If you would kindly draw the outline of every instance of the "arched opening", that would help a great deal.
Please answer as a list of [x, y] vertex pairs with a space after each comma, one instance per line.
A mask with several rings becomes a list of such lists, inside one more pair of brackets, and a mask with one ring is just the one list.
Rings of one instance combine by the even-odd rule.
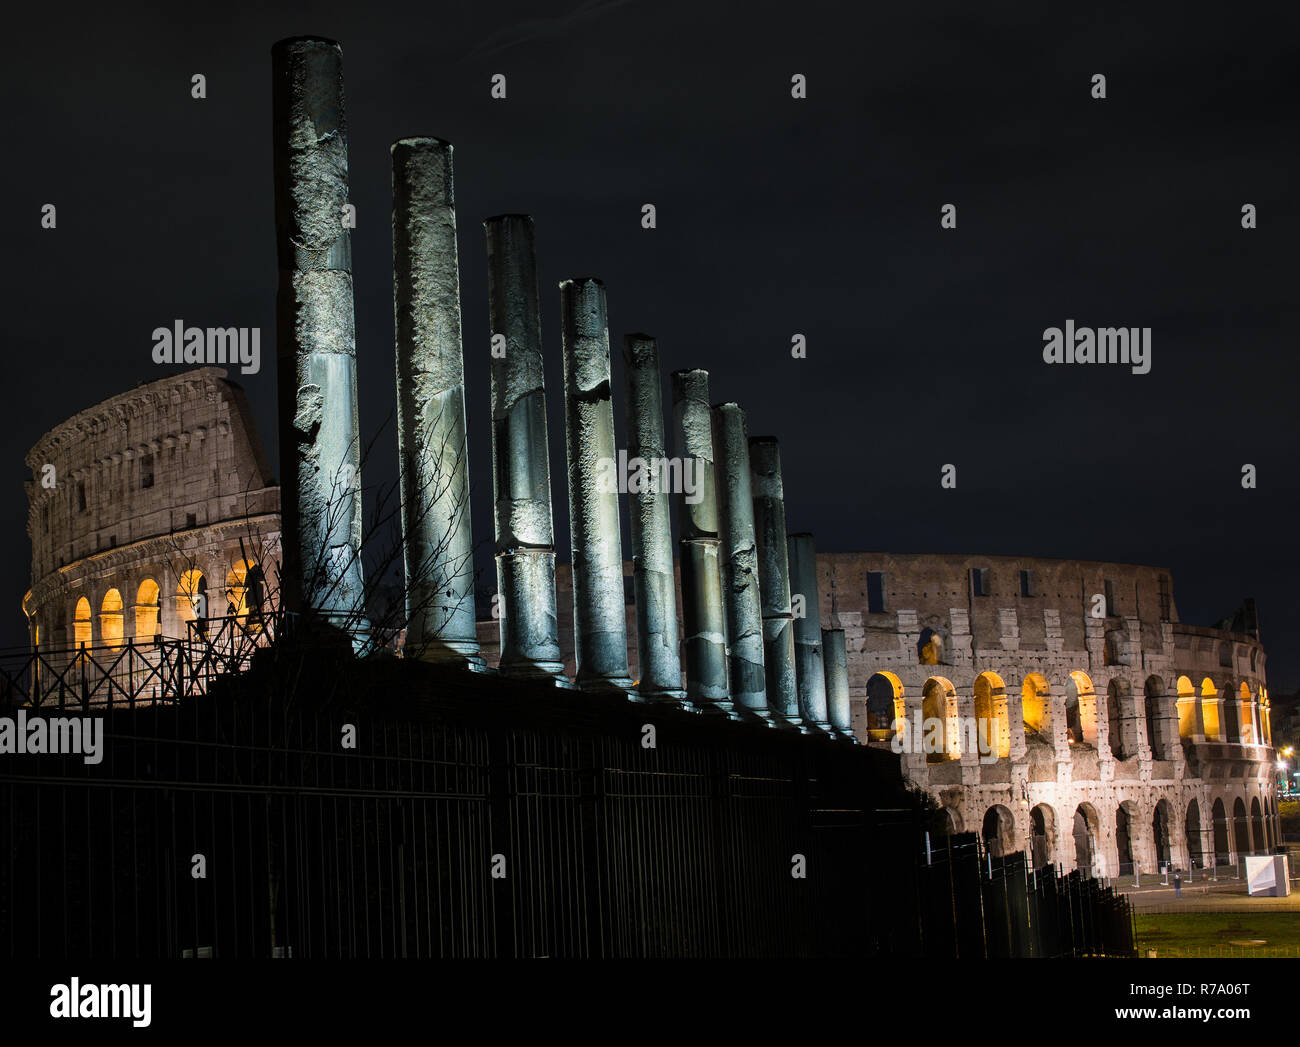
[[1048, 804], [1040, 804], [1031, 809], [1031, 858], [1035, 869], [1053, 864], [1055, 857], [1056, 818], [1054, 810]]
[[1190, 866], [1192, 870], [1205, 867], [1200, 820], [1199, 804], [1194, 798], [1189, 804], [1185, 819], [1185, 830]]
[[1016, 851], [1014, 820], [1009, 810], [1000, 804], [989, 808], [983, 819], [981, 834], [987, 852], [994, 857], [1003, 857]]
[[232, 566], [227, 578], [225, 616], [237, 618], [241, 625], [249, 626], [261, 622], [264, 587], [261, 568], [256, 562], [240, 559]]
[[897, 676], [888, 672], [877, 672], [868, 679], [866, 707], [868, 736], [871, 741], [884, 742], [893, 737], [895, 721], [905, 718], [903, 685]]
[[1190, 739], [1195, 737], [1196, 731], [1196, 696], [1194, 687], [1188, 676], [1179, 676], [1176, 681], [1179, 737]]
[[922, 630], [917, 644], [918, 664], [929, 665], [948, 664], [947, 640], [944, 634], [933, 628], [927, 627]]
[[1137, 752], [1136, 726], [1132, 708], [1132, 697], [1129, 692], [1127, 682], [1119, 678], [1114, 678], [1109, 682], [1107, 690], [1107, 711], [1110, 749], [1115, 758], [1122, 761], [1136, 756]]
[[123, 602], [120, 592], [115, 588], [110, 588], [106, 593], [101, 604], [100, 623], [103, 642], [106, 646], [115, 647], [122, 645], [124, 637], [124, 623]]
[[958, 734], [955, 728], [956, 706], [955, 690], [950, 681], [941, 677], [930, 677], [924, 684], [922, 698], [923, 739], [927, 763], [939, 763], [961, 757]]
[[73, 628], [75, 645], [79, 648], [84, 645], [91, 645], [93, 641], [93, 629], [91, 617], [91, 607], [87, 598], [83, 597], [76, 602], [74, 614]]
[[1230, 856], [1231, 850], [1229, 838], [1229, 826], [1225, 806], [1222, 799], [1216, 799], [1212, 806], [1212, 820], [1215, 861], [1216, 865], [1223, 865], [1230, 864]]
[[200, 570], [192, 569], [182, 573], [177, 589], [177, 600], [178, 618], [183, 628], [193, 622], [198, 633], [205, 633], [210, 615], [208, 600], [206, 579]]
[[1241, 726], [1239, 717], [1237, 696], [1229, 683], [1224, 689], [1221, 707], [1224, 740], [1231, 744], [1239, 744], [1241, 740]]
[[1075, 866], [1084, 877], [1097, 876], [1097, 871], [1094, 867], [1094, 858], [1096, 851], [1098, 820], [1096, 811], [1089, 804], [1080, 804], [1074, 813], [1073, 824], [1073, 833], [1075, 852]]
[[1263, 816], [1258, 798], [1252, 798], [1251, 805], [1251, 823], [1253, 838], [1253, 853], [1267, 853], [1269, 848]]
[[1123, 876], [1134, 872], [1134, 841], [1132, 837], [1132, 819], [1126, 802], [1119, 805], [1116, 810], [1116, 835], [1117, 853], [1119, 865], [1119, 875]]
[[1162, 799], [1155, 806], [1152, 822], [1153, 840], [1158, 871], [1170, 866], [1172, 859], [1170, 837], [1170, 810], [1168, 802]]
[[1217, 697], [1217, 691], [1211, 679], [1207, 677], [1201, 682], [1201, 705], [1206, 741], [1224, 741], [1223, 727], [1219, 712], [1220, 704]]
[[1239, 858], [1250, 853], [1249, 828], [1246, 809], [1243, 799], [1239, 797], [1234, 800], [1233, 807], [1233, 822], [1234, 838], [1236, 853]]
[[1255, 744], [1257, 736], [1255, 731], [1254, 714], [1252, 703], [1252, 696], [1249, 686], [1243, 681], [1239, 686], [1238, 701], [1238, 708], [1240, 712], [1241, 732], [1240, 740], [1244, 744]]
[[1066, 697], [1064, 709], [1068, 739], [1071, 743], [1084, 743], [1095, 746], [1097, 742], [1097, 720], [1096, 697], [1093, 683], [1088, 675], [1080, 671], [1070, 672], [1066, 685]]
[[160, 587], [153, 579], [144, 579], [138, 587], [135, 606], [135, 638], [140, 641], [150, 641], [160, 632], [159, 623], [159, 605]]
[[1164, 682], [1159, 676], [1150, 676], [1144, 685], [1144, 709], [1147, 737], [1153, 760], [1172, 760], [1172, 740], [1169, 728], [1171, 718], [1166, 710], [1168, 700], [1164, 694]]
[[1051, 691], [1050, 684], [1042, 674], [1030, 673], [1025, 678], [1022, 685], [1022, 718], [1026, 729], [1040, 735], [1048, 744], [1052, 744]]
[[1004, 681], [998, 674], [986, 670], [975, 679], [973, 687], [974, 699], [974, 709], [981, 755], [986, 755], [986, 749], [1000, 759], [1008, 758], [1010, 754], [1010, 727]]

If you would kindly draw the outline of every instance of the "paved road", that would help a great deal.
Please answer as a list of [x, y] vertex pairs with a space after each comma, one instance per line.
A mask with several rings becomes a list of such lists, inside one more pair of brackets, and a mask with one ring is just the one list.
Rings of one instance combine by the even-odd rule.
[[1181, 898], [1176, 897], [1172, 886], [1167, 887], [1157, 881], [1134, 889], [1131, 879], [1124, 882], [1112, 881], [1112, 887], [1127, 897], [1137, 912], [1164, 911], [1204, 912], [1209, 911], [1287, 911], [1300, 912], [1300, 880], [1292, 879], [1292, 894], [1286, 898], [1248, 896], [1244, 880], [1221, 878], [1217, 881], [1199, 881], [1184, 884]]

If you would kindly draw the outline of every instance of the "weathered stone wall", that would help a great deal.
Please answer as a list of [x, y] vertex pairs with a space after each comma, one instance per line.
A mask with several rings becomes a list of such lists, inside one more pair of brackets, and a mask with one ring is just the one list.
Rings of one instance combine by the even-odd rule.
[[[227, 380], [224, 368], [208, 367], [146, 383], [73, 416], [43, 436], [25, 458], [34, 478], [27, 483], [33, 586], [22, 602], [35, 640], [45, 647], [65, 647], [87, 638], [94, 645], [134, 638], [181, 637], [200, 610], [210, 619], [247, 607], [246, 572], [260, 564], [266, 579], [261, 589], [268, 602], [275, 597], [275, 566], [279, 561], [279, 495], [241, 387]], [[206, 595], [206, 608], [195, 600], [201, 591]]]

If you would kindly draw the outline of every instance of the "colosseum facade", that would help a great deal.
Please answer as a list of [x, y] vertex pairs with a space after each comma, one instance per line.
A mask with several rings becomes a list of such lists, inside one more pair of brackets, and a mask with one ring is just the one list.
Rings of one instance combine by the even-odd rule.
[[32, 588], [22, 600], [32, 642], [47, 651], [146, 644], [158, 638], [182, 639], [226, 616], [253, 630], [274, 603], [274, 565], [279, 562], [279, 494], [241, 387], [227, 380], [224, 368], [208, 367], [149, 382], [78, 413], [44, 434], [27, 456]]

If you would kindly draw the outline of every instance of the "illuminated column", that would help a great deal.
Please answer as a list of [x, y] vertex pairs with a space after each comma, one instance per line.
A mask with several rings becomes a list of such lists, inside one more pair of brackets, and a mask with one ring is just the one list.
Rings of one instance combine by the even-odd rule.
[[339, 44], [325, 39], [293, 38], [273, 45], [273, 142], [279, 282], [277, 297], [277, 339], [283, 540], [282, 602], [289, 611], [316, 611], [325, 622], [351, 633], [355, 645], [367, 631], [361, 565], [362, 518], [350, 237], [344, 219], [348, 196], [347, 134]]
[[829, 720], [837, 736], [849, 739], [854, 739], [851, 727], [851, 708], [845, 631], [841, 629], [823, 629], [822, 634], [825, 665], [825, 678]]
[[680, 556], [685, 655], [688, 699], [699, 706], [729, 712], [734, 708], [728, 685], [725, 642], [726, 632], [719, 559], [719, 535], [716, 478], [707, 371], [699, 369], [675, 371], [671, 376], [675, 439], [684, 470], [689, 466], [698, 485], [698, 493], [689, 500], [684, 490], [677, 499], [680, 536]]
[[546, 408], [533, 223], [528, 215], [502, 215], [486, 220], [489, 312], [492, 338], [505, 340], [492, 349], [490, 361], [494, 508], [501, 650], [499, 666], [504, 674], [526, 676], [562, 676], [564, 668], [559, 647], [554, 544]]
[[787, 540], [791, 592], [803, 596], [803, 615], [794, 619], [794, 635], [800, 712], [806, 722], [824, 731], [830, 730], [822, 638], [819, 591], [814, 537], [807, 533], [790, 534]]
[[760, 597], [748, 447], [744, 413], [737, 403], [726, 403], [712, 407], [714, 450], [719, 480], [718, 492], [721, 550], [720, 563], [727, 628], [728, 655], [732, 698], [739, 710], [765, 717], [770, 716], [765, 691], [762, 606]]
[[761, 603], [766, 700], [770, 713], [797, 721], [799, 717], [799, 686], [796, 672], [795, 643], [792, 625], [791, 590], [787, 549], [779, 445], [773, 437], [753, 437], [748, 440], [748, 450], [758, 587]]
[[566, 416], [566, 438], [572, 548], [576, 683], [588, 689], [629, 689], [633, 684], [628, 674], [625, 605], [617, 483], [609, 483], [616, 471], [606, 299], [604, 285], [597, 279], [583, 278], [563, 281], [560, 285]]
[[481, 666], [476, 630], [473, 549], [469, 496], [468, 459], [452, 153], [451, 144], [434, 138], [406, 138], [391, 145], [393, 208], [394, 297], [397, 392], [397, 427], [407, 611], [406, 652], [422, 659]]
[[644, 461], [654, 485], [649, 491], [629, 491], [630, 530], [632, 543], [640, 677], [637, 688], [642, 696], [678, 699], [682, 696], [671, 525], [668, 491], [659, 482], [664, 476], [657, 466], [668, 461], [664, 432], [660, 368], [656, 342], [649, 335], [635, 334], [625, 336], [624, 359], [626, 381], [629, 473], [633, 459]]

